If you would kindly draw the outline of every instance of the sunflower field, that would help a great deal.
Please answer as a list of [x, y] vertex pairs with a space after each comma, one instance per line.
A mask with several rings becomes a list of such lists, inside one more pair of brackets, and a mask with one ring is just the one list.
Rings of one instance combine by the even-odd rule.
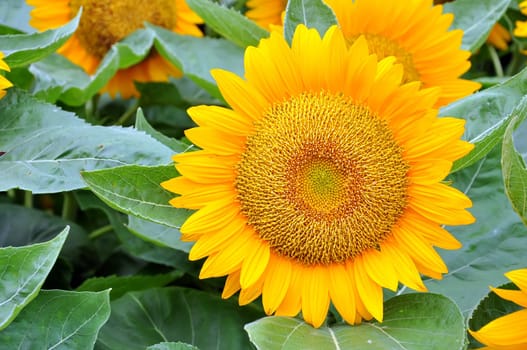
[[0, 350], [23, 349], [173, 350], [300, 349], [333, 350], [527, 350], [527, 0], [151, 0], [0, 0]]

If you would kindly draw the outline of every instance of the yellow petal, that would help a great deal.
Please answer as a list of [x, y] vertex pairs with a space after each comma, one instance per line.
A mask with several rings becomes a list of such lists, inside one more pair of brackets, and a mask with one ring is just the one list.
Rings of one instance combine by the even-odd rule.
[[329, 283], [326, 268], [321, 266], [305, 267], [302, 272], [303, 277], [302, 300], [302, 308], [303, 316], [306, 322], [311, 324], [316, 328], [320, 327], [326, 318], [330, 300], [328, 287]]

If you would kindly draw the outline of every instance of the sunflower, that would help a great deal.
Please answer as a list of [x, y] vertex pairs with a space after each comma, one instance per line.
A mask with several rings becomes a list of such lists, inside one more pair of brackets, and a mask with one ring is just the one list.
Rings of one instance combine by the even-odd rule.
[[[31, 19], [30, 24], [38, 30], [45, 30], [54, 28], [64, 25], [74, 17], [82, 5], [83, 11], [79, 26], [75, 33], [58, 51], [73, 62], [80, 66], [89, 74], [93, 74], [112, 45], [143, 26], [145, 21], [168, 29], [180, 34], [186, 34], [196, 36], [203, 36], [197, 25], [203, 21], [194, 13], [190, 9], [184, 0], [154, 0], [149, 2], [140, 0], [27, 0], [27, 3], [35, 7], [31, 12]], [[114, 96], [118, 93], [124, 98], [138, 96], [138, 92], [135, 88], [134, 81], [146, 82], [153, 81], [167, 81], [169, 76], [181, 76], [180, 72], [153, 50], [144, 61], [134, 66], [120, 70], [102, 90]]]
[[[514, 30], [514, 35], [520, 37], [527, 37], [527, 21], [516, 21], [516, 27]], [[527, 1], [522, 1], [519, 5], [521, 12], [525, 15], [527, 15]]]
[[[483, 349], [506, 350], [523, 350], [527, 349], [527, 310], [523, 309], [492, 321], [477, 331], [473, 331], [469, 330], [470, 334], [480, 342], [488, 346]], [[527, 268], [507, 272], [505, 276], [511, 280], [521, 290], [512, 290], [493, 288], [492, 291], [502, 298], [513, 302], [525, 308], [527, 308]]]
[[262, 27], [269, 30], [271, 25], [282, 25], [282, 15], [285, 10], [287, 4], [287, 0], [248, 0], [246, 4], [247, 10], [245, 14], [248, 18], [252, 20]]
[[265, 313], [294, 316], [301, 310], [306, 321], [317, 328], [323, 323], [331, 300], [347, 322], [352, 324], [364, 319], [383, 319], [383, 286], [396, 291], [399, 282], [419, 291], [425, 291], [419, 272], [438, 279], [448, 269], [433, 248], [457, 249], [461, 244], [440, 225], [470, 224], [475, 219], [466, 209], [472, 202], [463, 194], [441, 182], [450, 171], [453, 161], [468, 153], [473, 145], [459, 139], [464, 131], [464, 120], [438, 117], [434, 105], [439, 95], [439, 88], [420, 90], [420, 83], [401, 84], [404, 69], [390, 57], [377, 61], [376, 55], [369, 54], [366, 40], [361, 36], [349, 47], [340, 29], [333, 25], [321, 40], [316, 30], [300, 25], [296, 30], [290, 47], [280, 33], [274, 32], [256, 47], [249, 47], [245, 53], [245, 79], [224, 70], [212, 70], [221, 93], [232, 109], [216, 106], [195, 106], [187, 111], [199, 126], [186, 131], [186, 136], [202, 150], [174, 156], [180, 176], [161, 183], [166, 190], [182, 195], [170, 201], [174, 207], [197, 209], [181, 227], [182, 239], [196, 242], [189, 255], [191, 261], [207, 257], [200, 274], [200, 279], [228, 275], [222, 297], [227, 298], [240, 290], [239, 304], [248, 304], [261, 295]]
[[448, 30], [454, 18], [452, 14], [442, 14], [442, 5], [433, 6], [433, 0], [418, 0], [402, 1], [380, 0], [324, 0], [334, 12], [347, 40], [351, 43], [361, 35], [366, 37], [370, 51], [382, 58], [392, 55], [404, 66], [404, 82], [421, 81], [423, 87], [441, 87], [441, 94], [435, 106], [440, 107], [470, 94], [480, 87], [478, 83], [458, 78], [470, 68], [470, 52], [461, 49], [463, 30]]
[[[0, 98], [4, 97], [6, 93], [5, 89], [6, 89], [12, 86], [12, 83], [5, 78], [4, 76], [0, 75]], [[8, 65], [4, 62], [3, 57], [4, 59], [4, 55], [1, 51], [0, 54], [0, 70], [9, 71], [10, 71], [10, 69]]]
[[496, 23], [492, 28], [487, 38], [486, 42], [500, 50], [504, 51], [508, 49], [508, 45], [511, 40], [511, 35], [509, 31], [499, 23]]

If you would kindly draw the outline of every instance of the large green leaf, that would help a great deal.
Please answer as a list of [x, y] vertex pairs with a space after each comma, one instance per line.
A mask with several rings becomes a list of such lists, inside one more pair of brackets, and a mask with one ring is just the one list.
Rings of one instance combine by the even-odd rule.
[[477, 220], [474, 224], [465, 226], [447, 227], [464, 245], [460, 250], [440, 252], [450, 271], [440, 281], [434, 280], [425, 281], [430, 291], [443, 294], [451, 298], [457, 303], [464, 314], [468, 316], [478, 304], [487, 294], [489, 285], [500, 285], [507, 281], [503, 274], [512, 269], [525, 267], [525, 248], [527, 244], [527, 229], [511, 208], [510, 204], [504, 192], [500, 163], [501, 149], [498, 147], [476, 164], [456, 173], [451, 176], [454, 186], [467, 194], [472, 200], [473, 206], [470, 210]]
[[96, 277], [85, 280], [76, 290], [79, 291], [103, 291], [111, 288], [110, 297], [112, 299], [118, 299], [126, 293], [132, 291], [137, 291], [151, 288], [162, 287], [182, 276], [182, 271], [175, 271], [166, 274], [150, 275], [116, 276]]
[[99, 91], [115, 74], [118, 70], [141, 62], [149, 53], [154, 42], [157, 50], [168, 60], [181, 70], [195, 82], [217, 97], [221, 96], [210, 74], [210, 68], [221, 68], [243, 74], [243, 49], [228, 41], [223, 39], [201, 38], [178, 34], [162, 28], [147, 24], [147, 29], [137, 30], [121, 41], [114, 45], [105, 57], [94, 74], [90, 77], [80, 68], [59, 55], [53, 55], [33, 64], [30, 69], [35, 78], [34, 93], [48, 101], [53, 102], [59, 99], [70, 105], [74, 106], [83, 104]]
[[29, 25], [30, 15], [30, 7], [25, 1], [15, 0], [4, 0], [0, 2], [0, 23], [3, 25], [18, 29], [19, 31], [26, 32], [32, 32], [35, 30]]
[[110, 313], [109, 290], [97, 293], [89, 292], [75, 292], [56, 290], [52, 291], [42, 291], [37, 298], [26, 307], [9, 327], [0, 333], [0, 344], [3, 349], [30, 349], [81, 350], [92, 349], [100, 328], [107, 320]]
[[303, 24], [310, 28], [316, 28], [322, 37], [330, 26], [338, 24], [336, 17], [332, 10], [321, 0], [292, 0], [287, 2], [284, 24], [284, 36], [290, 44], [297, 25]]
[[153, 32], [143, 29], [134, 32], [124, 39], [114, 45], [101, 62], [93, 76], [88, 76], [82, 69], [61, 56], [57, 55], [50, 56], [32, 65], [29, 69], [35, 77], [35, 83], [34, 92], [38, 95], [44, 97], [49, 101], [53, 102], [59, 99], [70, 105], [75, 106], [83, 104], [99, 91], [115, 74], [118, 69], [126, 68], [140, 62], [149, 54], [153, 41]]
[[91, 241], [89, 241], [87, 232], [79, 225], [71, 221], [52, 215], [40, 210], [32, 209], [17, 205], [5, 203], [0, 203], [0, 247], [5, 246], [21, 246], [44, 242], [56, 237], [66, 226], [70, 227], [68, 236], [59, 255], [59, 262], [63, 261], [67, 266], [63, 269], [60, 263], [55, 265], [50, 274], [47, 281], [56, 281], [58, 277], [64, 277], [70, 280], [73, 273], [80, 275], [85, 271], [91, 270], [100, 263], [99, 255], [97, 254]]
[[408, 294], [392, 298], [385, 303], [384, 319], [383, 323], [368, 322], [355, 326], [342, 324], [316, 329], [296, 318], [276, 317], [266, 317], [250, 324], [245, 327], [252, 342], [256, 345], [257, 349], [281, 349], [285, 350], [308, 349], [326, 350], [343, 349], [360, 349], [383, 350], [389, 349], [412, 350], [450, 350], [463, 349], [465, 340], [465, 330], [463, 318], [455, 304], [450, 300], [440, 295], [430, 294]]
[[4, 328], [11, 323], [24, 307], [32, 300], [36, 297], [43, 283], [54, 264], [70, 229], [67, 226], [57, 237], [47, 242], [21, 247], [12, 247], [0, 248], [0, 273], [2, 284], [0, 291], [0, 329]]
[[221, 68], [235, 73], [242, 76], [244, 71], [243, 64], [244, 49], [224, 39], [200, 38], [178, 35], [165, 29], [151, 25], [146, 26], [155, 33], [155, 47], [160, 54], [180, 69], [197, 84], [202, 87], [213, 96], [221, 98], [221, 96], [215, 82], [210, 74], [210, 70], [214, 68]]
[[518, 108], [518, 113], [508, 126], [504, 136], [502, 148], [502, 169], [503, 177], [506, 193], [511, 203], [513, 208], [527, 226], [527, 171], [524, 160], [521, 155], [516, 150], [514, 145], [513, 132], [519, 125], [523, 121], [527, 118], [527, 97], [521, 100], [523, 101]]
[[255, 46], [258, 44], [259, 40], [269, 35], [267, 31], [260, 27], [255, 23], [237, 11], [218, 4], [209, 0], [186, 0], [189, 7], [202, 18], [209, 27], [230, 41], [243, 48], [250, 45]]
[[173, 208], [168, 202], [174, 195], [162, 188], [160, 183], [176, 176], [177, 172], [173, 166], [164, 166], [150, 167], [131, 165], [116, 168], [99, 170], [82, 173], [84, 180], [94, 193], [111, 207], [127, 214], [168, 226], [179, 228], [190, 214], [189, 210]]
[[80, 17], [80, 13], [67, 24], [54, 30], [50, 30], [40, 33], [4, 35], [0, 37], [0, 47], [5, 56], [6, 63], [12, 68], [23, 66], [38, 61], [54, 52], [64, 44], [75, 31], [79, 23]]
[[112, 314], [108, 322], [101, 331], [97, 343], [96, 349], [112, 349], [143, 350], [147, 347], [162, 342], [180, 341], [197, 346], [200, 350], [217, 349], [250, 349], [250, 344], [247, 336], [243, 331], [243, 325], [263, 315], [250, 307], [239, 307], [231, 301], [222, 300], [218, 297], [195, 290], [183, 288], [164, 288], [162, 289], [151, 289], [139, 292], [131, 292], [112, 302]]
[[2, 177], [0, 184], [0, 191], [18, 187], [37, 193], [50, 193], [82, 188], [86, 186], [80, 175], [80, 171], [112, 167], [128, 164], [138, 164], [149, 165], [166, 164], [170, 162], [173, 151], [146, 134], [132, 128], [92, 126], [68, 112], [63, 111], [55, 106], [41, 102], [18, 89], [10, 89], [6, 97], [0, 100], [0, 109], [2, 113], [0, 120], [0, 151], [5, 152], [0, 158], [0, 170]]
[[527, 92], [527, 69], [524, 69], [515, 76], [503, 83], [487, 89], [453, 103], [441, 109], [441, 116], [452, 116], [465, 119], [467, 121], [465, 134], [467, 140], [475, 144], [474, 150], [468, 155], [454, 163], [453, 172], [476, 163], [501, 142], [503, 134], [513, 115], [513, 111]]
[[505, 12], [510, 4], [511, 0], [457, 0], [451, 3], [445, 4], [445, 12], [450, 12], [455, 15], [454, 22], [451, 28], [462, 29], [464, 32], [462, 48], [469, 51], [474, 52], [484, 43], [491, 29], [494, 25], [502, 16]]

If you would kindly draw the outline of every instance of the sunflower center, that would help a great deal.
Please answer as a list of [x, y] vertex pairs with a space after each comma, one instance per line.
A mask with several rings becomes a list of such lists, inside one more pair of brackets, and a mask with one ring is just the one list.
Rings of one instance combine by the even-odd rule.
[[[379, 60], [389, 56], [394, 56], [404, 69], [403, 83], [406, 83], [420, 80], [420, 76], [415, 66], [413, 59], [412, 54], [403, 48], [399, 46], [399, 44], [381, 35], [366, 33], [368, 34], [362, 34], [366, 39], [368, 43], [368, 47], [371, 54], [376, 54]], [[360, 36], [358, 35], [348, 39], [351, 44]]]
[[247, 138], [246, 147], [237, 166], [236, 188], [242, 212], [261, 239], [267, 241], [276, 253], [296, 260], [307, 265], [341, 262], [354, 257], [371, 248], [378, 248], [390, 233], [406, 205], [407, 172], [409, 167], [402, 157], [402, 150], [396, 142], [388, 125], [366, 107], [342, 95], [321, 92], [317, 93], [304, 93], [272, 106], [256, 124], [255, 132]]
[[138, 29], [144, 27], [144, 21], [169, 29], [174, 28], [175, 12], [174, 0], [152, 0], [148, 1], [140, 0], [71, 0], [70, 5], [71, 10], [75, 15], [81, 6], [83, 7], [83, 13], [76, 34], [79, 39], [82, 46], [91, 54], [101, 58], [108, 52], [112, 45]]

